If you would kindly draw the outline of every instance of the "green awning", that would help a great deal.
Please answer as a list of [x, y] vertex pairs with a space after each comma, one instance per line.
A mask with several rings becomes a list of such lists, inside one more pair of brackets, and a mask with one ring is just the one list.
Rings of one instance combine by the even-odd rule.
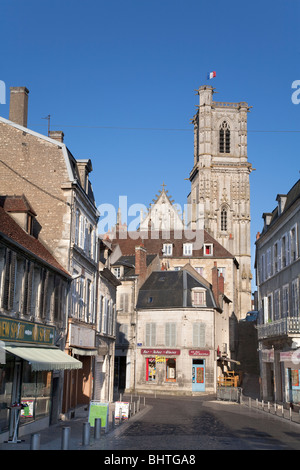
[[5, 345], [4, 348], [6, 351], [29, 362], [33, 371], [52, 370], [78, 369], [82, 369], [82, 363], [71, 356], [68, 355], [59, 349], [58, 348], [25, 346], [9, 345]]

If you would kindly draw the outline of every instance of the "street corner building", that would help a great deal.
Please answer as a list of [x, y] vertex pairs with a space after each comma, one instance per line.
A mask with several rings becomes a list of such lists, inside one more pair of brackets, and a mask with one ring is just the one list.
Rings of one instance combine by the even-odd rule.
[[217, 267], [214, 267], [213, 284], [209, 283], [190, 266], [190, 264], [178, 271], [153, 271], [140, 288], [137, 301], [136, 354], [136, 379], [135, 388], [142, 393], [165, 393], [169, 394], [190, 395], [201, 392], [212, 393], [216, 392], [217, 377], [221, 373], [219, 369], [223, 365], [218, 362], [217, 350], [226, 345], [229, 349], [230, 334], [229, 329], [230, 301], [224, 294], [222, 279], [218, 276]]
[[15, 442], [18, 436], [39, 430], [57, 421], [60, 413], [63, 388], [63, 375], [65, 370], [81, 369], [82, 363], [64, 352], [60, 341], [65, 328], [65, 299], [70, 283], [70, 276], [45, 247], [32, 234], [31, 230], [34, 213], [26, 198], [22, 197], [0, 197], [0, 432], [1, 438]]

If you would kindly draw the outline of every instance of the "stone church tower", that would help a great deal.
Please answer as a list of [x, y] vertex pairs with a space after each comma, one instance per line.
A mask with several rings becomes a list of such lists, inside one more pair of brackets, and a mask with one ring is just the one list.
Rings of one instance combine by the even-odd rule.
[[250, 189], [249, 176], [252, 170], [252, 166], [247, 159], [247, 114], [250, 108], [246, 102], [233, 103], [213, 101], [214, 88], [210, 86], [202, 86], [197, 90], [200, 100], [197, 112], [192, 120], [194, 125], [194, 165], [189, 177], [191, 184], [191, 192], [188, 197], [188, 204], [191, 209], [190, 216], [190, 221], [192, 228], [203, 227], [219, 242], [236, 257], [239, 264], [239, 278], [236, 286], [239, 293], [239, 310], [242, 317], [251, 309], [251, 278], [250, 207]]

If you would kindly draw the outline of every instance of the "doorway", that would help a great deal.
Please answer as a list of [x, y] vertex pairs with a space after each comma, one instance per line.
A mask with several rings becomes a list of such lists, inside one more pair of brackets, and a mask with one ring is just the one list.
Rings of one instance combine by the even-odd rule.
[[205, 391], [205, 359], [193, 359], [192, 370], [192, 391], [195, 392], [201, 392]]

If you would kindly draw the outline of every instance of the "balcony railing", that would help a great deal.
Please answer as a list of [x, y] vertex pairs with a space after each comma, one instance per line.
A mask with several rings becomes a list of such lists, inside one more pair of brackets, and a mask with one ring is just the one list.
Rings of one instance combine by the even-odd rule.
[[258, 335], [258, 339], [270, 338], [271, 337], [285, 336], [291, 334], [300, 334], [300, 321], [299, 317], [287, 317], [282, 319], [273, 321], [269, 323], [258, 325], [257, 326]]

